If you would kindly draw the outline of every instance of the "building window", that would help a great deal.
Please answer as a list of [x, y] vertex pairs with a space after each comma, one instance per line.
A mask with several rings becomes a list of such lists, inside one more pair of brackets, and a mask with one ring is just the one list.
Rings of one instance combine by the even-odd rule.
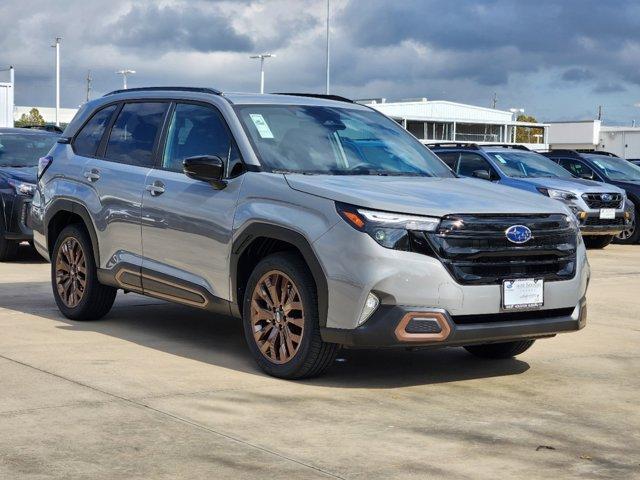
[[464, 124], [457, 123], [455, 141], [478, 142], [501, 142], [501, 135], [502, 131], [500, 125], [486, 124]]

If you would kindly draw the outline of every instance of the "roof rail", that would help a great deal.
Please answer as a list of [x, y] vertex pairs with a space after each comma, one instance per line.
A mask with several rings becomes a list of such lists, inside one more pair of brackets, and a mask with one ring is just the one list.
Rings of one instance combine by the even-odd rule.
[[523, 145], [516, 144], [496, 143], [493, 143], [489, 144], [482, 144], [482, 147], [500, 147], [510, 149], [514, 149], [527, 151], [531, 151], [529, 148]]
[[426, 146], [430, 148], [466, 148], [474, 150], [478, 150], [481, 148], [475, 143], [453, 142], [434, 142], [430, 143], [425, 143]]
[[141, 87], [115, 90], [104, 95], [105, 96], [129, 92], [159, 91], [180, 91], [200, 93], [206, 93], [211, 94], [220, 95], [224, 92], [213, 88], [195, 87], [171, 86], [167, 86], [165, 87]]
[[587, 153], [600, 155], [619, 158], [618, 156], [610, 152], [604, 151], [585, 149], [576, 149], [575, 151], [579, 153]]
[[334, 95], [327, 94], [305, 93], [299, 93], [277, 92], [272, 92], [272, 94], [277, 95], [282, 95], [295, 96], [315, 98], [331, 100], [350, 103], [355, 103], [354, 101], [345, 97]]

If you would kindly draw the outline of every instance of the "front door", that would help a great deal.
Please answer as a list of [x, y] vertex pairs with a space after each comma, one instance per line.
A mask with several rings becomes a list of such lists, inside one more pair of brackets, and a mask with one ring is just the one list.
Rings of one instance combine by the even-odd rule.
[[[240, 159], [230, 132], [220, 112], [213, 106], [191, 103], [177, 103], [172, 113], [159, 165], [147, 176], [142, 209], [143, 275], [142, 282], [146, 292], [165, 298], [204, 307], [209, 300], [200, 294], [203, 290], [220, 299], [229, 299], [230, 292], [229, 269], [230, 243], [235, 209], [242, 180]], [[229, 173], [226, 188], [218, 189], [206, 182], [189, 178], [182, 171], [183, 159], [203, 155], [213, 155], [223, 159]]]

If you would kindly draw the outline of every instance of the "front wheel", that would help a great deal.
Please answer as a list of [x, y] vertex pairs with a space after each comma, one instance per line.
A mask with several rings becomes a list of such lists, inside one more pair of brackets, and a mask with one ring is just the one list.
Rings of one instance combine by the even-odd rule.
[[14, 260], [17, 254], [18, 248], [18, 242], [9, 240], [4, 237], [5, 231], [3, 218], [2, 211], [0, 211], [0, 262], [4, 262]]
[[533, 340], [522, 340], [520, 341], [500, 343], [467, 346], [463, 347], [470, 353], [478, 357], [492, 359], [506, 359], [514, 357], [524, 352], [530, 348], [535, 341]]
[[584, 236], [583, 238], [585, 245], [586, 249], [601, 249], [607, 246], [613, 241], [614, 237], [609, 235], [598, 235], [594, 236]]
[[314, 280], [305, 262], [297, 255], [286, 252], [272, 254], [259, 262], [252, 273], [246, 287], [243, 302], [243, 321], [245, 337], [251, 352], [259, 367], [272, 376], [289, 379], [298, 379], [320, 375], [332, 364], [339, 350], [339, 345], [322, 341], [320, 334], [317, 292]]
[[78, 225], [68, 225], [60, 234], [56, 240], [51, 261], [51, 274], [54, 297], [60, 311], [68, 318], [75, 320], [96, 320], [107, 314], [113, 305], [118, 289], [100, 284], [97, 277], [97, 271], [90, 239], [86, 231]]
[[[631, 223], [627, 224], [625, 229], [619, 234], [615, 238], [615, 243], [622, 244], [637, 244], [640, 240], [640, 230], [636, 222], [635, 213], [632, 218]], [[639, 212], [634, 203], [633, 213]]]

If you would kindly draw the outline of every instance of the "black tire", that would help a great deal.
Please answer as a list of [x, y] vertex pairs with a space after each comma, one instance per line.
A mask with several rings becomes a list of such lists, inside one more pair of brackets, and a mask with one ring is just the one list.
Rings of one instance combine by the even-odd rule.
[[[253, 271], [247, 283], [245, 290], [243, 302], [243, 321], [245, 337], [250, 351], [261, 369], [271, 376], [288, 379], [296, 379], [307, 378], [320, 375], [333, 363], [340, 348], [339, 344], [327, 343], [322, 340], [320, 335], [318, 305], [316, 286], [312, 275], [303, 259], [295, 254], [287, 252], [280, 252], [269, 256], [260, 261]], [[298, 291], [304, 313], [303, 320], [304, 332], [294, 355], [285, 363], [275, 363], [262, 353], [254, 336], [251, 318], [251, 306], [253, 294], [260, 279], [268, 273], [274, 271], [282, 273], [291, 280]]]
[[514, 357], [526, 351], [534, 344], [535, 340], [523, 340], [519, 341], [500, 343], [465, 346], [464, 348], [470, 353], [478, 357], [490, 359], [506, 359]]
[[[51, 259], [51, 278], [54, 297], [57, 305], [62, 314], [71, 320], [96, 320], [101, 318], [109, 312], [114, 302], [117, 292], [116, 288], [100, 284], [97, 277], [97, 271], [91, 242], [88, 234], [82, 225], [70, 225], [65, 227], [56, 239]], [[61, 254], [62, 244], [71, 239], [77, 241], [85, 258], [86, 272], [85, 276], [86, 284], [81, 299], [76, 305], [71, 307], [66, 304], [59, 293], [56, 278], [56, 270], [57, 260]]]
[[585, 236], [583, 237], [586, 249], [601, 249], [609, 245], [613, 240], [615, 236], [607, 235], [598, 235], [594, 236]]
[[614, 238], [614, 243], [621, 244], [637, 244], [640, 240], [640, 228], [638, 228], [637, 220], [635, 214], [640, 213], [638, 209], [638, 205], [634, 202], [632, 202], [634, 208], [634, 216], [632, 224], [630, 229], [621, 233]]
[[9, 240], [5, 238], [5, 229], [3, 212], [0, 211], [0, 262], [4, 262], [14, 260], [17, 255], [18, 247], [19, 243], [15, 241]]

